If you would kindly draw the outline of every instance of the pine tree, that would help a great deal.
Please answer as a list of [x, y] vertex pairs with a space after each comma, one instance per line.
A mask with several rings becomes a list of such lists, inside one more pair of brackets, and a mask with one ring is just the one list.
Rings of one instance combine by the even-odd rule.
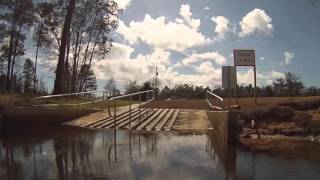
[[81, 91], [93, 91], [97, 89], [97, 84], [96, 77], [93, 70], [88, 67], [90, 66], [86, 65], [83, 65], [80, 70], [80, 75], [79, 73], [80, 78], [84, 79], [85, 83], [84, 81], [84, 89], [79, 90]]
[[24, 92], [26, 93], [30, 93], [32, 90], [32, 86], [34, 75], [34, 68], [33, 70], [34, 66], [33, 63], [30, 58], [26, 59], [25, 64], [24, 62], [23, 72], [24, 88]]
[[87, 75], [85, 89], [87, 91], [93, 91], [97, 89], [97, 84], [96, 77], [93, 70], [89, 70]]

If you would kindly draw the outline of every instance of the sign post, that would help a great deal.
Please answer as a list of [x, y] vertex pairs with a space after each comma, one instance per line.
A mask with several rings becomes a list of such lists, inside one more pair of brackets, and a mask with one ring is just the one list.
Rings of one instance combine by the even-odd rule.
[[235, 66], [223, 66], [222, 69], [222, 87], [228, 91], [228, 97], [229, 107], [231, 107], [231, 90], [235, 88], [236, 88], [237, 84], [236, 70]]
[[[257, 103], [256, 84], [256, 70], [255, 55], [255, 51], [253, 50], [235, 49], [234, 52], [234, 63], [235, 67], [240, 66], [253, 66], [254, 70], [254, 99], [256, 105]], [[236, 90], [236, 95], [237, 93], [237, 88]]]

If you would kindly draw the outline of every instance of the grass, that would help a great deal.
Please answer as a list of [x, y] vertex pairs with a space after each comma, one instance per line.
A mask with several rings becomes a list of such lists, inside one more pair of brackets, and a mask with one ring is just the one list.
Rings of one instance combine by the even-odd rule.
[[[52, 98], [44, 100], [38, 100], [35, 102], [31, 100], [36, 96], [32, 94], [22, 94], [0, 93], [0, 106], [9, 107], [29, 107], [35, 104], [41, 105], [45, 104], [54, 107], [59, 106], [65, 109], [79, 109], [77, 108], [86, 109], [94, 108], [99, 109], [103, 109], [114, 106], [113, 102], [104, 101], [93, 103], [83, 104], [78, 107], [77, 103], [85, 103], [93, 100], [83, 98], [79, 100], [74, 98]], [[258, 104], [255, 106], [253, 98], [238, 98], [239, 103], [238, 103], [243, 110], [255, 108], [261, 108], [271, 106], [273, 106], [292, 101], [297, 102], [303, 102], [320, 101], [320, 96], [314, 96], [310, 97], [258, 97]], [[179, 99], [167, 101], [160, 100], [150, 104], [146, 107], [161, 108], [165, 108], [188, 109], [210, 109], [207, 103], [204, 99]], [[129, 100], [117, 100], [117, 107], [120, 107], [129, 105]], [[224, 106], [228, 106], [228, 98], [224, 98]], [[231, 100], [231, 104], [236, 104], [235, 100], [233, 97]], [[137, 101], [131, 101], [132, 105], [138, 103]]]
[[[295, 101], [293, 102], [304, 102], [308, 103], [309, 102], [320, 101], [320, 96], [313, 96], [311, 97], [262, 97], [258, 97], [258, 103], [259, 104], [255, 105], [254, 100], [254, 98], [239, 98], [238, 101], [241, 110], [247, 110], [263, 108], [275, 106], [279, 105], [283, 103]], [[207, 103], [205, 99], [179, 99], [175, 100], [172, 100], [168, 101], [162, 100], [156, 101], [148, 105], [147, 106], [147, 107], [158, 108], [165, 108], [186, 109], [206, 109], [210, 110], [210, 108]], [[224, 98], [224, 106], [227, 107], [228, 105], [228, 98]], [[235, 99], [231, 99], [231, 104], [236, 104]]]
[[[31, 94], [27, 94], [5, 93], [0, 93], [0, 106], [7, 107], [5, 108], [12, 107], [30, 107], [36, 105], [40, 105], [46, 107], [52, 107], [50, 108], [60, 107], [64, 109], [79, 109], [77, 108], [85, 109], [89, 109], [93, 108], [98, 109], [105, 109], [109, 107], [113, 107], [114, 106], [113, 102], [106, 101], [102, 101], [93, 103], [88, 103], [90, 102], [98, 100], [98, 99], [93, 100], [91, 99], [87, 99], [83, 98], [79, 99], [75, 98], [68, 98], [64, 97], [64, 98], [59, 97], [55, 98], [42, 99], [34, 100], [35, 95]], [[117, 103], [117, 107], [120, 107], [129, 105], [129, 101], [127, 100], [118, 100]], [[136, 101], [131, 101], [131, 104], [135, 104], [139, 102]], [[78, 103], [80, 104], [78, 107]]]
[[28, 105], [30, 104], [30, 100], [36, 96], [32, 94], [25, 94], [7, 93], [0, 93], [0, 106], [8, 107], [23, 106]]

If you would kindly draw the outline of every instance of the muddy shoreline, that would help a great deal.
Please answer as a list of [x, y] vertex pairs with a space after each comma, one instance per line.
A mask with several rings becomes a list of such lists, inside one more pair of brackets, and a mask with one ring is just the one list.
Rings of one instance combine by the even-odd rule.
[[238, 143], [253, 150], [264, 151], [271, 151], [274, 147], [274, 143], [279, 144], [279, 142], [285, 143], [289, 142], [291, 143], [308, 142], [320, 145], [320, 102], [318, 99], [313, 101], [301, 102], [287, 102], [263, 108], [244, 110], [236, 110], [237, 114], [238, 138]]

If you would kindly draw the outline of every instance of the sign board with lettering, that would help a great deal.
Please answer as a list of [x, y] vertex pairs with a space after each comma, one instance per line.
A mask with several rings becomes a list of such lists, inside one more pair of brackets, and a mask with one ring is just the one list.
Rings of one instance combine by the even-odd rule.
[[237, 84], [237, 81], [236, 70], [235, 66], [223, 66], [222, 69], [222, 88], [228, 89], [229, 88], [236, 88]]
[[253, 50], [241, 50], [238, 49], [234, 50], [234, 62], [235, 66], [255, 66], [255, 51]]

